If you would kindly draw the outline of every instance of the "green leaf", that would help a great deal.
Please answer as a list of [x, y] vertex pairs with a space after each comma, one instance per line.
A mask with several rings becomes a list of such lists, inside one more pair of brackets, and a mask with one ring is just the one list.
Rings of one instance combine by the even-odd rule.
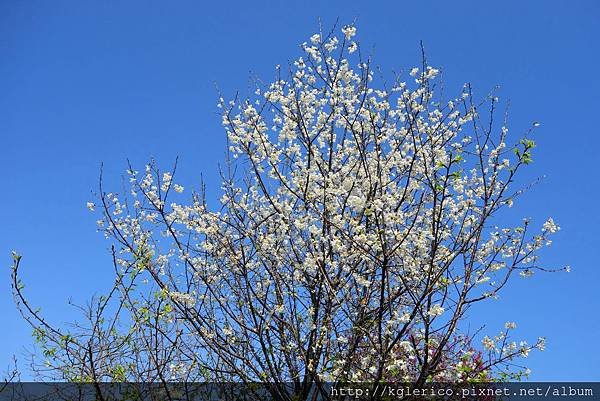
[[522, 158], [521, 159], [524, 164], [528, 164], [532, 163], [533, 159], [532, 161], [531, 154], [529, 152], [525, 152], [522, 156]]

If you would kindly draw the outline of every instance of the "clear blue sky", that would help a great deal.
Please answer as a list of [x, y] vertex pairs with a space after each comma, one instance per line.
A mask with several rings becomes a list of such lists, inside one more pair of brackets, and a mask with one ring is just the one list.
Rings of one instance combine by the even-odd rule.
[[495, 84], [501, 85], [500, 97], [511, 101], [511, 130], [518, 134], [535, 120], [541, 122], [533, 164], [525, 180], [544, 175], [548, 177], [514, 208], [540, 222], [552, 215], [562, 228], [553, 245], [542, 257], [548, 266], [571, 264], [573, 273], [540, 275], [530, 281], [518, 281], [500, 301], [472, 316], [474, 323], [488, 317], [491, 331], [510, 319], [520, 324], [516, 334], [525, 338], [548, 337], [547, 351], [530, 356], [528, 362], [535, 380], [600, 380], [599, 268], [598, 263], [600, 216], [597, 205], [600, 189], [598, 176], [600, 137], [598, 130], [600, 82], [600, 4], [596, 1], [454, 1], [450, 2], [356, 1], [208, 2], [192, 1], [29, 1], [5, 0], [0, 3], [0, 161], [3, 183], [0, 198], [0, 259], [5, 267], [0, 275], [0, 311], [5, 322], [0, 332], [0, 370], [15, 353], [24, 367], [23, 347], [31, 343], [30, 328], [18, 317], [8, 288], [12, 248], [23, 254], [23, 272], [30, 298], [56, 323], [74, 316], [66, 301], [84, 302], [92, 293], [105, 291], [111, 280], [109, 245], [95, 230], [95, 218], [84, 206], [96, 187], [101, 160], [110, 186], [117, 189], [128, 158], [140, 167], [152, 156], [164, 167], [180, 156], [180, 180], [188, 188], [196, 185], [202, 172], [210, 188], [218, 188], [217, 164], [224, 155], [224, 135], [217, 112], [215, 82], [225, 95], [247, 94], [250, 73], [271, 80], [275, 64], [285, 64], [300, 54], [298, 45], [317, 30], [319, 17], [327, 27], [339, 17], [341, 24], [356, 21], [361, 42], [385, 72], [409, 68], [419, 62], [419, 40], [424, 40], [430, 63], [443, 69], [449, 92], [458, 91], [462, 82], [471, 81], [482, 95]]

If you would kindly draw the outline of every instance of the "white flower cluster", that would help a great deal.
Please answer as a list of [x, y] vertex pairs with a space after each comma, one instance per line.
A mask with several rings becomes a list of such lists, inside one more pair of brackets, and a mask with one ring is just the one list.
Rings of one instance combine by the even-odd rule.
[[[173, 182], [172, 173], [160, 173], [152, 163], [142, 175], [130, 170], [133, 202], [125, 202], [113, 194], [106, 195], [101, 229], [124, 245], [120, 251], [124, 265], [151, 272], [155, 280], [167, 280], [170, 300], [187, 308], [197, 307], [198, 347], [217, 354], [224, 365], [231, 355], [243, 355], [260, 366], [297, 348], [298, 361], [289, 362], [286, 380], [300, 375], [293, 367], [299, 364], [323, 378], [334, 379], [344, 376], [368, 380], [373, 374], [373, 352], [395, 349], [384, 370], [410, 380], [425, 352], [443, 352], [451, 332], [445, 340], [428, 335], [454, 326], [447, 322], [462, 318], [465, 305], [497, 296], [514, 270], [531, 271], [536, 268], [537, 252], [559, 228], [550, 218], [539, 234], [532, 235], [528, 220], [518, 227], [490, 227], [488, 218], [519, 195], [509, 190], [515, 172], [530, 160], [531, 142], [524, 142], [524, 151], [507, 145], [508, 130], [503, 126], [494, 138], [478, 128], [480, 115], [472, 103], [468, 86], [460, 97], [445, 102], [432, 91], [440, 70], [428, 66], [410, 70], [415, 83], [397, 82], [391, 87], [375, 89], [373, 73], [367, 62], [353, 68], [346, 55], [357, 50], [355, 26], [342, 28], [343, 39], [315, 33], [302, 47], [305, 54], [294, 62], [291, 74], [257, 90], [258, 101], [220, 102], [232, 163], [245, 169], [240, 177], [233, 166], [224, 172], [219, 211], [211, 211], [203, 195], [195, 194], [190, 205], [168, 201], [169, 188], [180, 194], [185, 188]], [[530, 348], [506, 341], [504, 335], [483, 339], [483, 349], [503, 355], [517, 351], [525, 355]], [[477, 365], [474, 352], [464, 360], [452, 362], [456, 373]], [[268, 337], [271, 356], [263, 356], [256, 345]], [[347, 356], [350, 346], [360, 351], [360, 355]], [[515, 329], [515, 323], [506, 323], [506, 330]]]

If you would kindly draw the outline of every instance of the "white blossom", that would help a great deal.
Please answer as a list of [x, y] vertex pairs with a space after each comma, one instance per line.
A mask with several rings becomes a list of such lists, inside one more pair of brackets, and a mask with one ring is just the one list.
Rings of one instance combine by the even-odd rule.
[[349, 25], [342, 28], [342, 31], [345, 36], [346, 39], [348, 40], [355, 36], [356, 34], [356, 28], [353, 26]]
[[445, 309], [441, 306], [438, 304], [436, 304], [431, 306], [427, 313], [431, 316], [438, 316], [444, 313]]
[[550, 218], [543, 224], [543, 228], [544, 230], [549, 232], [550, 233], [556, 233], [559, 229], [560, 231], [560, 227], [556, 225], [552, 218]]

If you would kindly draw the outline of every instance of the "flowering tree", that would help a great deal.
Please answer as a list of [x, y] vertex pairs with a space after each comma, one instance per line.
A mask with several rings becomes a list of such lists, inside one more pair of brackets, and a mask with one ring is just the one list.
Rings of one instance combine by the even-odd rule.
[[[209, 380], [273, 383], [273, 394], [308, 394], [309, 387], [326, 382], [435, 381], [493, 380], [518, 373], [513, 360], [545, 345], [542, 337], [531, 345], [508, 338], [514, 323], [506, 323], [506, 331], [476, 344], [473, 333], [461, 332], [461, 322], [472, 305], [495, 298], [515, 275], [530, 276], [539, 267], [537, 252], [558, 229], [551, 218], [536, 233], [528, 219], [515, 226], [498, 226], [497, 213], [512, 204], [523, 191], [511, 188], [518, 171], [531, 162], [534, 143], [527, 134], [510, 146], [506, 121], [496, 122], [497, 99], [492, 95], [477, 103], [468, 84], [454, 100], [442, 99], [437, 90], [438, 71], [425, 62], [410, 71], [410, 83], [398, 78], [389, 86], [374, 77], [370, 61], [362, 57], [353, 26], [346, 26], [338, 37], [335, 31], [313, 35], [286, 75], [278, 66], [276, 80], [266, 87], [257, 86], [255, 99], [219, 101], [230, 154], [222, 174], [220, 208], [209, 208], [202, 188], [182, 204], [184, 188], [174, 182], [175, 169], [162, 173], [153, 162], [142, 173], [129, 166], [130, 193], [105, 193], [101, 182], [98, 200], [87, 205], [100, 211], [99, 227], [111, 241], [116, 280], [111, 293], [93, 301], [84, 313], [89, 323], [60, 329], [47, 323], [25, 300], [18, 276], [20, 256], [14, 256], [14, 293], [24, 315], [33, 326], [52, 375], [80, 381], [131, 380], [154, 381]], [[277, 386], [281, 382], [293, 383], [292, 389]]]

